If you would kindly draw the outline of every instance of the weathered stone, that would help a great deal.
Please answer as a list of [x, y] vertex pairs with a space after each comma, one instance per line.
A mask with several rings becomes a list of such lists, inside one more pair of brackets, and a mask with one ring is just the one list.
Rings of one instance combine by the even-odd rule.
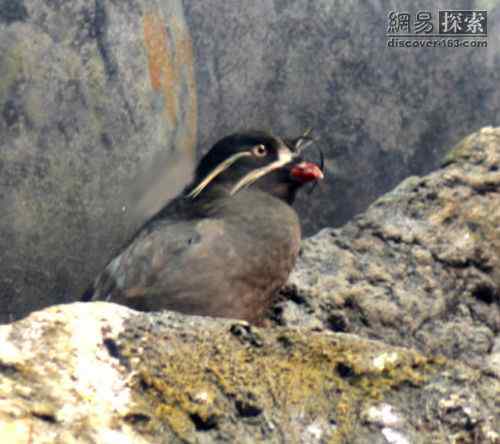
[[485, 128], [465, 139], [450, 152], [443, 168], [423, 177], [410, 177], [391, 192], [379, 199], [363, 214], [340, 229], [326, 229], [303, 243], [302, 252], [285, 294], [289, 296], [277, 315], [279, 322], [286, 325], [310, 325], [310, 318], [333, 331], [350, 332], [396, 345], [415, 348], [425, 353], [439, 353], [499, 375], [500, 289], [500, 129]]
[[500, 382], [462, 364], [346, 334], [296, 328], [258, 329], [235, 321], [182, 316], [174, 313], [140, 314], [124, 307], [106, 303], [76, 304], [48, 308], [0, 329], [0, 441], [21, 443], [205, 443], [218, 442], [325, 443], [447, 443], [450, 437], [459, 434], [468, 442], [496, 443], [499, 438], [496, 400], [500, 391]]
[[[182, 185], [194, 160], [194, 147], [196, 135], [196, 95], [194, 81], [192, 48], [180, 1], [141, 0], [111, 1], [25, 1], [0, 1], [0, 203], [2, 210], [0, 221], [0, 283], [1, 295], [0, 322], [52, 303], [74, 300], [136, 226], [152, 211]], [[170, 165], [169, 181], [162, 174], [166, 165]]]
[[500, 61], [498, 54], [500, 35], [490, 27], [486, 47], [388, 48], [387, 43], [388, 14], [391, 10], [410, 13], [412, 30], [417, 11], [431, 11], [436, 33], [439, 9], [487, 9], [489, 24], [500, 22], [500, 8], [497, 3], [477, 0], [456, 3], [440, 0], [431, 2], [395, 1], [270, 0], [263, 2], [250, 2], [205, 0], [185, 2], [186, 18], [191, 29], [197, 62], [196, 67], [199, 96], [199, 148], [206, 151], [219, 137], [242, 127], [269, 127], [280, 133], [298, 134], [310, 127], [314, 127], [326, 156], [326, 178], [321, 189], [310, 198], [301, 196], [299, 205], [307, 234], [314, 234], [321, 228], [342, 225], [384, 193], [390, 190], [407, 176], [425, 174], [437, 167], [446, 151], [466, 135], [485, 125], [500, 126]]

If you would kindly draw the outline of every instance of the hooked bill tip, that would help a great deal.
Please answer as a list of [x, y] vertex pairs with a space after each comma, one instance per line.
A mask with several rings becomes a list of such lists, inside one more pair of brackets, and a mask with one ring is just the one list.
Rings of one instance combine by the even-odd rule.
[[305, 162], [305, 161], [293, 166], [291, 170], [291, 177], [301, 183], [306, 183], [308, 182], [322, 180], [324, 176], [323, 172], [317, 164], [310, 162]]

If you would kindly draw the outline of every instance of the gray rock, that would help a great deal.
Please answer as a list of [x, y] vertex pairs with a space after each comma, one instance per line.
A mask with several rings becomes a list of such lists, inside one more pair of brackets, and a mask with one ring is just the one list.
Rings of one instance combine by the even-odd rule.
[[242, 127], [268, 127], [279, 133], [298, 134], [311, 125], [321, 138], [320, 145], [326, 155], [326, 179], [320, 192], [298, 202], [307, 234], [315, 233], [321, 228], [342, 225], [362, 211], [379, 196], [393, 188], [406, 176], [425, 174], [435, 169], [448, 149], [471, 132], [488, 125], [500, 126], [500, 68], [498, 55], [500, 34], [490, 29], [486, 48], [388, 48], [386, 34], [390, 10], [410, 13], [413, 21], [417, 11], [432, 11], [436, 28], [438, 9], [488, 9], [490, 25], [500, 21], [500, 8], [496, 2], [470, 1], [449, 2], [445, 1], [357, 1], [349, 2], [286, 0], [249, 2], [185, 1], [187, 20], [193, 35], [199, 96], [199, 150], [206, 150], [221, 136]]
[[379, 199], [363, 214], [340, 229], [326, 229], [303, 242], [302, 251], [285, 293], [287, 300], [277, 310], [276, 317], [281, 324], [293, 326], [310, 325], [312, 319], [329, 330], [353, 333], [395, 345], [415, 348], [425, 353], [441, 354], [498, 375], [498, 346], [500, 327], [500, 129], [485, 128], [465, 139], [450, 152], [443, 168], [423, 177], [411, 177], [402, 182], [396, 189]]
[[5, 443], [179, 443], [259, 442], [272, 443], [309, 443], [346, 442], [359, 444], [476, 442], [496, 444], [499, 438], [498, 394], [500, 389], [499, 380], [470, 369], [461, 363], [425, 356], [413, 350], [394, 347], [348, 334], [297, 328], [258, 329], [241, 322], [184, 316], [172, 313], [140, 314], [122, 306], [97, 302], [57, 306], [34, 313], [24, 320], [0, 328], [0, 442]]
[[[132, 0], [113, 2], [104, 0], [63, 2], [20, 1], [0, 1], [0, 204], [2, 211], [0, 222], [0, 322], [23, 315], [31, 310], [53, 303], [77, 299], [80, 293], [140, 222], [180, 187], [179, 176], [186, 180], [193, 163], [196, 132], [196, 97], [191, 44], [180, 1]], [[170, 164], [169, 180], [161, 173]]]

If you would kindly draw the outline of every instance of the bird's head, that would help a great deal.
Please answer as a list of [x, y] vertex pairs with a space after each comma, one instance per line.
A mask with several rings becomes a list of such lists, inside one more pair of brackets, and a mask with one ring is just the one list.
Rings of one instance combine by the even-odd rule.
[[310, 138], [308, 132], [296, 139], [282, 139], [265, 132], [255, 131], [231, 134], [217, 142], [201, 160], [197, 168], [193, 184], [189, 191], [188, 196], [194, 199], [214, 186], [222, 187], [232, 195], [247, 187], [255, 187], [284, 200], [291, 204], [298, 189], [307, 183], [323, 179], [323, 173], [320, 167], [314, 163], [305, 161], [302, 157], [303, 150], [315, 140]]

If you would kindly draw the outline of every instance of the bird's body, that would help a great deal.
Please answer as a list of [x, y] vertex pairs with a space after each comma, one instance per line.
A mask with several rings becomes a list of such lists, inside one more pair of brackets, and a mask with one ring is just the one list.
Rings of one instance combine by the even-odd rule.
[[[223, 172], [214, 177], [199, 191], [201, 182], [218, 165], [228, 159], [228, 154], [201, 163], [194, 182], [186, 191], [167, 205], [140, 230], [128, 244], [107, 266], [84, 297], [88, 300], [108, 300], [146, 311], [167, 309], [190, 314], [242, 319], [257, 323], [272, 303], [276, 292], [285, 283], [298, 255], [300, 243], [300, 224], [296, 213], [289, 203], [300, 183], [295, 180], [289, 183], [290, 170], [282, 170], [283, 165], [297, 166], [289, 161], [261, 177], [254, 184], [234, 191], [240, 180], [272, 163], [271, 159], [267, 161], [248, 159], [246, 169], [242, 159], [234, 161], [232, 176]], [[250, 140], [239, 144], [233, 141], [234, 147], [227, 149], [238, 157], [242, 147], [267, 146], [270, 152], [272, 142], [276, 149], [284, 150], [281, 140], [259, 134]], [[276, 163], [279, 157], [277, 153], [272, 161]]]

